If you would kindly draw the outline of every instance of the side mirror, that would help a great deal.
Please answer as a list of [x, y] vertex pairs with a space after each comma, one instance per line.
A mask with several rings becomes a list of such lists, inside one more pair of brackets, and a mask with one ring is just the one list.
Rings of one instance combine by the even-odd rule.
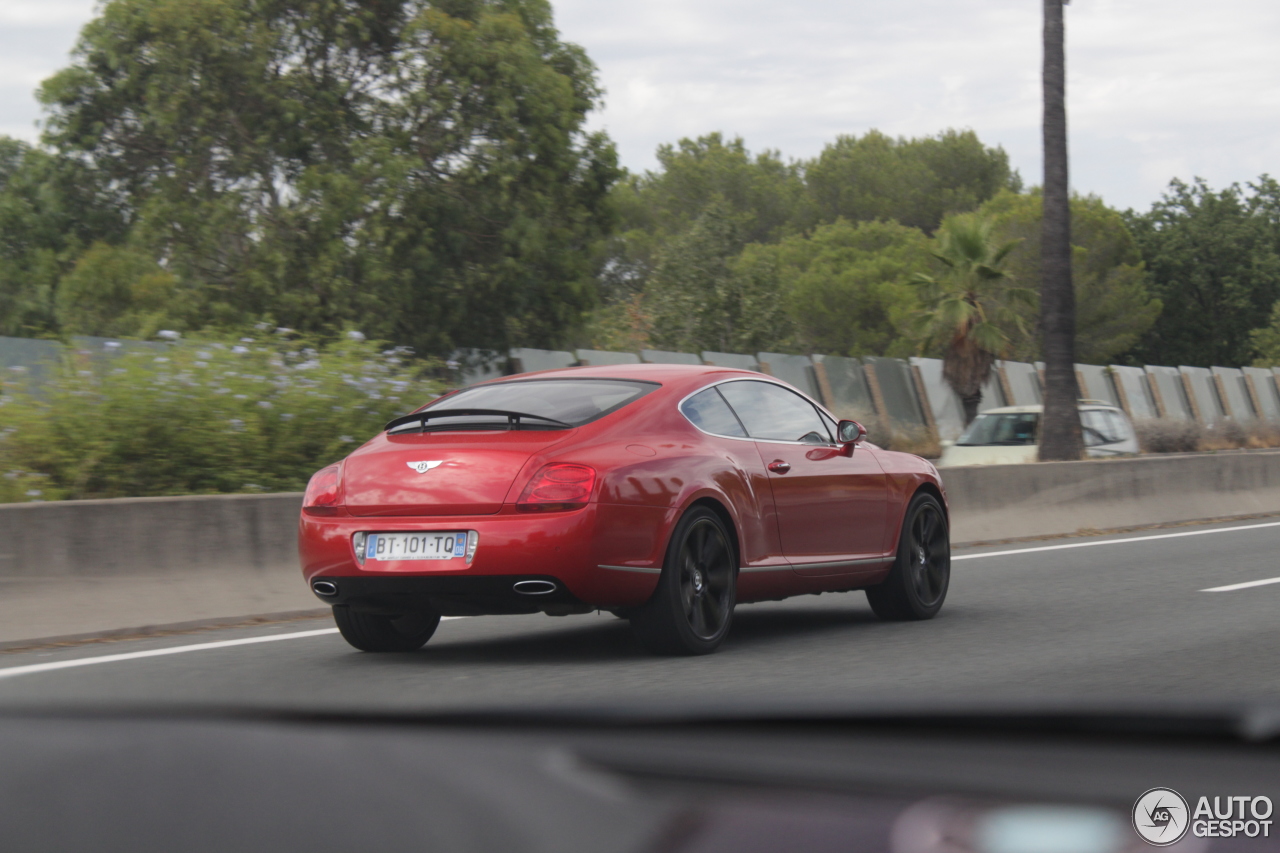
[[855, 446], [866, 437], [867, 431], [860, 423], [850, 420], [840, 420], [837, 430], [838, 436], [838, 441], [841, 446], [841, 450], [844, 455], [852, 455]]

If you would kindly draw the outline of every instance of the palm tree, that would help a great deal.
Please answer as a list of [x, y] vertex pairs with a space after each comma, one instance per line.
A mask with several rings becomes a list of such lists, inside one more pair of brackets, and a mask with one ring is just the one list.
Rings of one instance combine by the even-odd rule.
[[1011, 345], [1006, 329], [1025, 330], [1014, 303], [1035, 304], [1034, 292], [1014, 285], [1002, 265], [1018, 241], [996, 246], [993, 235], [993, 219], [970, 212], [945, 219], [935, 236], [933, 255], [945, 268], [939, 277], [918, 274], [912, 279], [924, 308], [917, 320], [924, 347], [943, 349], [943, 377], [961, 399], [966, 426], [976, 417], [984, 383], [988, 380], [993, 364]]
[[1043, 51], [1043, 102], [1044, 200], [1040, 294], [1040, 326], [1045, 364], [1044, 405], [1040, 435], [1039, 457], [1042, 461], [1079, 459], [1084, 451], [1077, 405], [1079, 393], [1074, 369], [1075, 319], [1075, 297], [1072, 283], [1065, 94], [1065, 45], [1063, 4], [1069, 0], [1044, 0]]

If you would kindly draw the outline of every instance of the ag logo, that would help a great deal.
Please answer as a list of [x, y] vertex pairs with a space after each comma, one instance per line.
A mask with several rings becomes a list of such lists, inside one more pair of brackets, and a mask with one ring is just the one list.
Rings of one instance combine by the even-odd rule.
[[1134, 805], [1132, 819], [1135, 830], [1146, 842], [1155, 846], [1169, 846], [1182, 839], [1189, 827], [1190, 817], [1186, 800], [1177, 792], [1168, 788], [1153, 788], [1142, 794]]
[[438, 466], [444, 463], [442, 459], [435, 461], [425, 461], [407, 462], [408, 467], [420, 474], [425, 473]]

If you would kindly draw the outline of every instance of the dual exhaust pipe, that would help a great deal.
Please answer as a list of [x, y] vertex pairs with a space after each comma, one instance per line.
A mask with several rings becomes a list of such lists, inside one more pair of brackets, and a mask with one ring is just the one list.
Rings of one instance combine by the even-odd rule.
[[533, 596], [550, 594], [558, 591], [558, 585], [552, 581], [544, 580], [525, 580], [516, 582], [513, 586], [513, 591], [519, 594]]
[[[535, 596], [551, 594], [558, 590], [558, 585], [554, 582], [546, 580], [524, 580], [515, 582], [512, 588], [515, 593], [527, 596]], [[332, 597], [338, 595], [338, 588], [336, 584], [327, 580], [317, 580], [312, 582], [311, 589], [318, 595], [324, 597]]]
[[337, 595], [338, 591], [337, 585], [332, 582], [323, 580], [317, 580], [312, 583], [312, 589], [318, 595], [325, 597], [331, 597]]

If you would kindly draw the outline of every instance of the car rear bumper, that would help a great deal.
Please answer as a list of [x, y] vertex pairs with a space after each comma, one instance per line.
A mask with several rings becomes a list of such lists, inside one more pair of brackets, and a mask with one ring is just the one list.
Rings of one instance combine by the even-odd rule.
[[[364, 608], [381, 607], [391, 600], [431, 603], [447, 615], [476, 615], [480, 613], [524, 613], [576, 607], [583, 610], [636, 605], [647, 601], [657, 583], [671, 511], [660, 508], [593, 504], [574, 512], [525, 514], [512, 511], [483, 516], [408, 517], [300, 516], [299, 549], [303, 575], [314, 593], [317, 580], [335, 583], [337, 595], [317, 595], [323, 602]], [[352, 540], [357, 532], [475, 531], [479, 537], [475, 555], [469, 565], [461, 557], [448, 560], [358, 561]], [[514, 591], [514, 583], [527, 580], [544, 580], [556, 584], [556, 591], [533, 594]]]
[[575, 597], [556, 577], [527, 575], [435, 576], [412, 575], [397, 577], [352, 576], [344, 577], [316, 577], [311, 583], [313, 592], [326, 604], [351, 607], [362, 611], [394, 615], [427, 610], [458, 616], [547, 612], [556, 615], [587, 612], [595, 608]]

